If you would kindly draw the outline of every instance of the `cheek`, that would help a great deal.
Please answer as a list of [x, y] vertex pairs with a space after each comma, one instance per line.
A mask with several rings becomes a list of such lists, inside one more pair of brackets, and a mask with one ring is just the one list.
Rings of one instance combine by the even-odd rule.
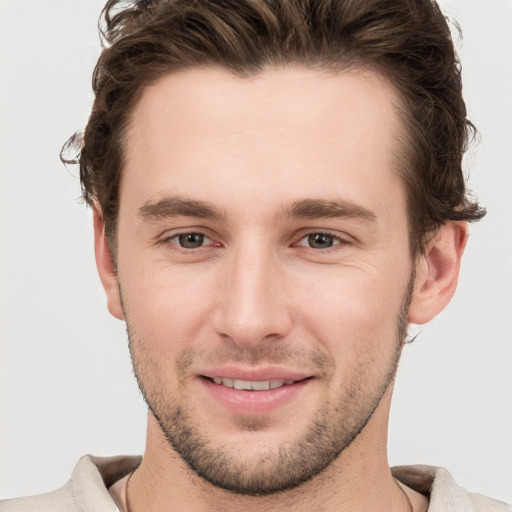
[[332, 275], [325, 287], [309, 286], [310, 293], [304, 293], [297, 302], [303, 304], [301, 316], [307, 330], [311, 331], [323, 344], [328, 345], [327, 350], [338, 354], [346, 360], [362, 353], [364, 348], [367, 352], [387, 350], [396, 343], [398, 318], [401, 310], [405, 285], [401, 286], [406, 277], [394, 275], [395, 279], [377, 279], [370, 274], [353, 269], [345, 269]]
[[212, 299], [212, 284], [210, 280], [174, 269], [158, 268], [154, 270], [144, 270], [120, 277], [121, 286], [126, 313], [132, 325], [136, 328], [138, 336], [143, 336], [150, 339], [154, 350], [175, 352], [188, 347], [192, 341], [202, 338], [201, 332], [205, 327], [205, 321], [210, 315]]

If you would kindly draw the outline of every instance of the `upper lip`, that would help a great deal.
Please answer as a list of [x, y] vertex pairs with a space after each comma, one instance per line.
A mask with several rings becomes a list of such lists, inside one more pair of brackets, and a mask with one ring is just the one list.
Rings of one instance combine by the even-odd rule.
[[243, 368], [236, 366], [225, 365], [220, 367], [212, 368], [199, 372], [199, 375], [212, 379], [216, 377], [244, 380], [245, 381], [257, 381], [278, 380], [276, 379], [299, 381], [314, 375], [300, 371], [279, 367]]

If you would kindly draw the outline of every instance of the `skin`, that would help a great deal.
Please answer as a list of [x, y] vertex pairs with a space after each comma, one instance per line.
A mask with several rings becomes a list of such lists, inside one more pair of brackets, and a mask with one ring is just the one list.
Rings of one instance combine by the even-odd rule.
[[[423, 256], [410, 259], [404, 184], [397, 173], [401, 124], [395, 110], [399, 100], [390, 86], [378, 75], [369, 71], [330, 73], [302, 68], [269, 70], [250, 78], [237, 77], [221, 69], [197, 69], [166, 76], [145, 90], [135, 110], [125, 142], [126, 160], [120, 192], [116, 273], [106, 239], [100, 208], [95, 211], [96, 258], [112, 315], [127, 322], [135, 371], [149, 407], [147, 445], [142, 464], [130, 480], [128, 498], [131, 512], [185, 510], [295, 510], [408, 511], [408, 506], [389, 469], [386, 453], [387, 425], [395, 370], [403, 343], [403, 323], [425, 323], [442, 310], [454, 293], [467, 231], [465, 223], [447, 223], [432, 238]], [[306, 378], [296, 392], [276, 408], [232, 411], [219, 401], [204, 377], [228, 366], [235, 372], [292, 372]], [[186, 463], [182, 457], [207, 453], [222, 462], [209, 473], [197, 460]], [[427, 499], [408, 489], [415, 510], [426, 510]], [[307, 464], [309, 473], [293, 483], [288, 475]], [[321, 463], [302, 450], [304, 446], [326, 453]], [[323, 426], [309, 441], [306, 435], [319, 420]], [[193, 243], [189, 249], [180, 246], [186, 233]], [[250, 486], [257, 480], [260, 495], [251, 495]], [[180, 436], [192, 445], [180, 452]], [[273, 493], [280, 485], [286, 492]]]

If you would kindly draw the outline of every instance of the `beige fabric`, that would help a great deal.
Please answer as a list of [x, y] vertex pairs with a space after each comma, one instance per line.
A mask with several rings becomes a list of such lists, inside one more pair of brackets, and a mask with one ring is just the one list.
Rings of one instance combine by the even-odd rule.
[[112, 484], [136, 468], [140, 463], [142, 457], [112, 457], [104, 458], [87, 455], [81, 458], [74, 470], [70, 480], [64, 487], [55, 491], [41, 495], [0, 501], [0, 512], [118, 512], [118, 508], [107, 490]]
[[[75, 469], [69, 482], [59, 490], [43, 495], [0, 501], [0, 512], [118, 512], [119, 509], [108, 490], [113, 484], [126, 476], [140, 464], [141, 457], [115, 457], [103, 458], [87, 456], [81, 458]], [[456, 485], [450, 474], [445, 469], [426, 466], [402, 466], [393, 468], [393, 475], [406, 485], [425, 494], [430, 494], [430, 504], [428, 512], [512, 512], [512, 507], [502, 502], [469, 492]], [[123, 489], [116, 486], [117, 491], [123, 493]]]
[[117, 506], [120, 512], [128, 512], [127, 497], [127, 487], [128, 481], [132, 473], [130, 473], [119, 480], [112, 485], [108, 490], [113, 499]]
[[401, 466], [392, 468], [393, 475], [401, 482], [413, 489], [421, 493], [429, 496], [430, 501], [428, 512], [512, 512], [512, 507], [500, 501], [494, 500], [475, 493], [471, 493], [456, 484], [449, 472], [443, 468], [421, 465]]

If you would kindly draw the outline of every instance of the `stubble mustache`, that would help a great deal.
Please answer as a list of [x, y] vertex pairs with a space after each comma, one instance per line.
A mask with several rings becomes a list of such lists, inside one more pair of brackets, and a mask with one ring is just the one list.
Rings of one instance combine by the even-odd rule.
[[334, 358], [317, 349], [307, 350], [302, 350], [288, 346], [277, 340], [271, 340], [267, 342], [263, 341], [255, 347], [241, 347], [232, 341], [224, 341], [222, 346], [211, 349], [203, 349], [199, 350], [192, 348], [184, 350], [177, 360], [178, 374], [184, 375], [191, 367], [213, 367], [237, 363], [248, 367], [281, 366], [298, 370], [306, 370], [318, 376], [327, 377], [331, 376], [334, 372], [336, 365]]

